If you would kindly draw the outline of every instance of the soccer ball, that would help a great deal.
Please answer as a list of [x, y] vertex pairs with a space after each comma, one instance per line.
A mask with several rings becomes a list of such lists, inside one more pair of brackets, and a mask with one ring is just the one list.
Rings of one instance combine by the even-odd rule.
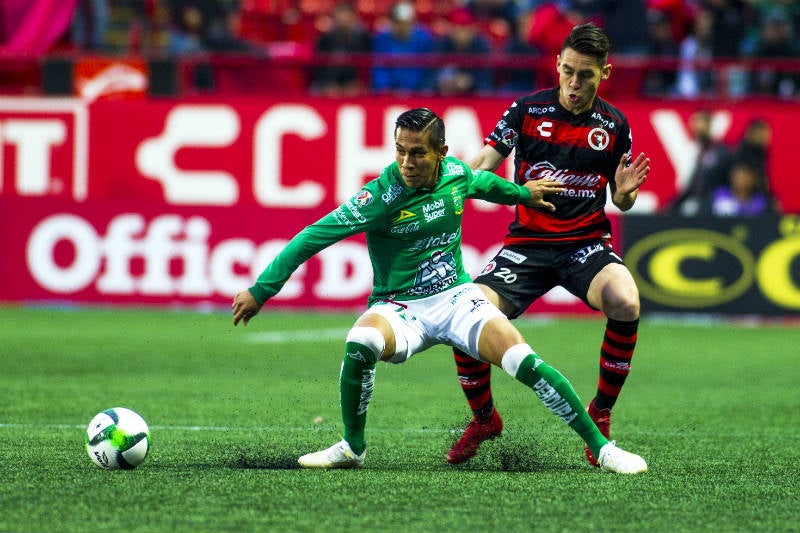
[[93, 462], [101, 468], [110, 470], [123, 469], [132, 469], [143, 462], [149, 450], [150, 439], [148, 426], [141, 416], [128, 408], [116, 407], [98, 413], [91, 421], [88, 426], [84, 438], [86, 451]]

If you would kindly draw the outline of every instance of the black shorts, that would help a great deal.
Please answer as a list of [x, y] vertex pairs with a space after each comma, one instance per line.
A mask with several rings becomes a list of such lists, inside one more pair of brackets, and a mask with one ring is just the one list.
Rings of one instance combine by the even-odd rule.
[[505, 246], [486, 266], [474, 281], [488, 286], [512, 304], [513, 311], [508, 318], [515, 318], [522, 314], [534, 301], [554, 287], [560, 285], [592, 307], [587, 300], [588, 289], [593, 279], [606, 265], [614, 263], [624, 264], [622, 258], [615, 253], [610, 244], [604, 240], [586, 242], [559, 244], [541, 244], [521, 246]]

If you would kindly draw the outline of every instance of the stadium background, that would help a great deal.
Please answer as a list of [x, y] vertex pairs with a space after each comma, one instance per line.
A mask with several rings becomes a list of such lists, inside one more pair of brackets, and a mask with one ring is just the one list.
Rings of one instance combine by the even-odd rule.
[[[0, 62], [3, 95], [0, 110], [0, 302], [67, 303], [209, 307], [225, 306], [238, 289], [248, 286], [269, 259], [298, 229], [335, 207], [392, 160], [392, 121], [400, 109], [425, 105], [445, 116], [452, 155], [469, 159], [512, 97], [509, 93], [458, 97], [364, 94], [347, 98], [323, 97], [308, 90], [309, 74], [325, 60], [313, 54], [302, 37], [318, 21], [325, 2], [265, 2], [281, 16], [243, 16], [245, 24], [270, 34], [257, 54], [217, 53], [201, 57], [167, 57], [142, 50], [134, 27], [122, 23], [134, 2], [112, 2], [111, 44], [104, 53], [76, 50], [63, 43], [72, 2], [35, 1], [23, 26], [30, 31], [29, 40], [7, 39]], [[677, 69], [677, 62], [650, 57], [612, 57], [615, 73], [599, 92], [627, 113], [634, 133], [634, 150], [648, 153], [654, 169], [633, 212], [622, 215], [611, 208], [618, 244], [640, 283], [644, 312], [695, 312], [791, 317], [800, 312], [800, 192], [794, 184], [798, 99], [737, 93], [727, 83], [740, 68], [756, 68], [752, 60], [724, 57], [704, 66], [722, 81], [714, 94], [692, 99], [644, 96], [640, 85], [649, 68]], [[685, 183], [691, 162], [688, 117], [701, 107], [714, 111], [714, 135], [733, 145], [751, 119], [764, 117], [773, 129], [769, 169], [773, 191], [783, 205], [782, 215], [760, 219], [673, 218], [659, 213]], [[303, 266], [273, 304], [290, 309], [345, 309], [362, 307], [370, 287], [369, 262], [360, 238], [338, 244]], [[473, 273], [497, 250], [512, 213], [509, 209], [474, 202], [465, 226], [465, 259]], [[530, 312], [589, 313], [582, 303], [556, 289], [535, 305]], [[209, 66], [214, 72], [213, 90], [200, 90], [193, 84], [197, 69]], [[550, 57], [514, 63], [547, 74], [553, 67]], [[763, 62], [785, 72], [800, 71], [797, 57]], [[498, 68], [508, 67], [509, 57], [493, 56], [484, 60]], [[365, 71], [371, 58], [354, 56], [347, 60]], [[446, 60], [465, 62], [469, 58], [427, 58], [432, 67]], [[449, 4], [416, 3], [433, 11]], [[298, 9], [296, 23], [290, 24], [286, 12]]]

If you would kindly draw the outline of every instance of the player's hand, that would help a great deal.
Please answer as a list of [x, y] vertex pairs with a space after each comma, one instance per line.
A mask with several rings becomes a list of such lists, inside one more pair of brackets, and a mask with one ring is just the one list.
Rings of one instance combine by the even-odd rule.
[[246, 326], [252, 317], [256, 315], [261, 310], [261, 304], [259, 304], [248, 290], [244, 290], [237, 294], [234, 298], [232, 305], [232, 312], [234, 317], [233, 321], [234, 327], [241, 321]]
[[532, 195], [531, 200], [526, 205], [533, 207], [541, 208], [554, 213], [556, 209], [555, 205], [543, 199], [546, 195], [563, 193], [566, 189], [563, 184], [557, 181], [549, 179], [539, 179], [528, 181], [523, 185], [529, 189]]
[[616, 189], [619, 194], [626, 195], [636, 191], [645, 182], [650, 171], [650, 159], [646, 157], [644, 153], [640, 153], [634, 161], [628, 166], [628, 155], [624, 153], [621, 158], [615, 174]]

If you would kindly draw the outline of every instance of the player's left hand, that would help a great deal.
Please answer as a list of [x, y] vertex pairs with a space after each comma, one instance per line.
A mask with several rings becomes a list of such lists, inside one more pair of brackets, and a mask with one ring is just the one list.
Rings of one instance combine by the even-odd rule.
[[650, 160], [642, 151], [630, 165], [628, 165], [628, 153], [624, 154], [621, 158], [615, 174], [616, 189], [619, 194], [626, 195], [636, 191], [645, 182], [650, 171]]
[[261, 306], [248, 290], [243, 290], [235, 296], [232, 305], [232, 312], [234, 317], [233, 321], [234, 327], [241, 321], [246, 326], [252, 317], [256, 315], [261, 310]]

